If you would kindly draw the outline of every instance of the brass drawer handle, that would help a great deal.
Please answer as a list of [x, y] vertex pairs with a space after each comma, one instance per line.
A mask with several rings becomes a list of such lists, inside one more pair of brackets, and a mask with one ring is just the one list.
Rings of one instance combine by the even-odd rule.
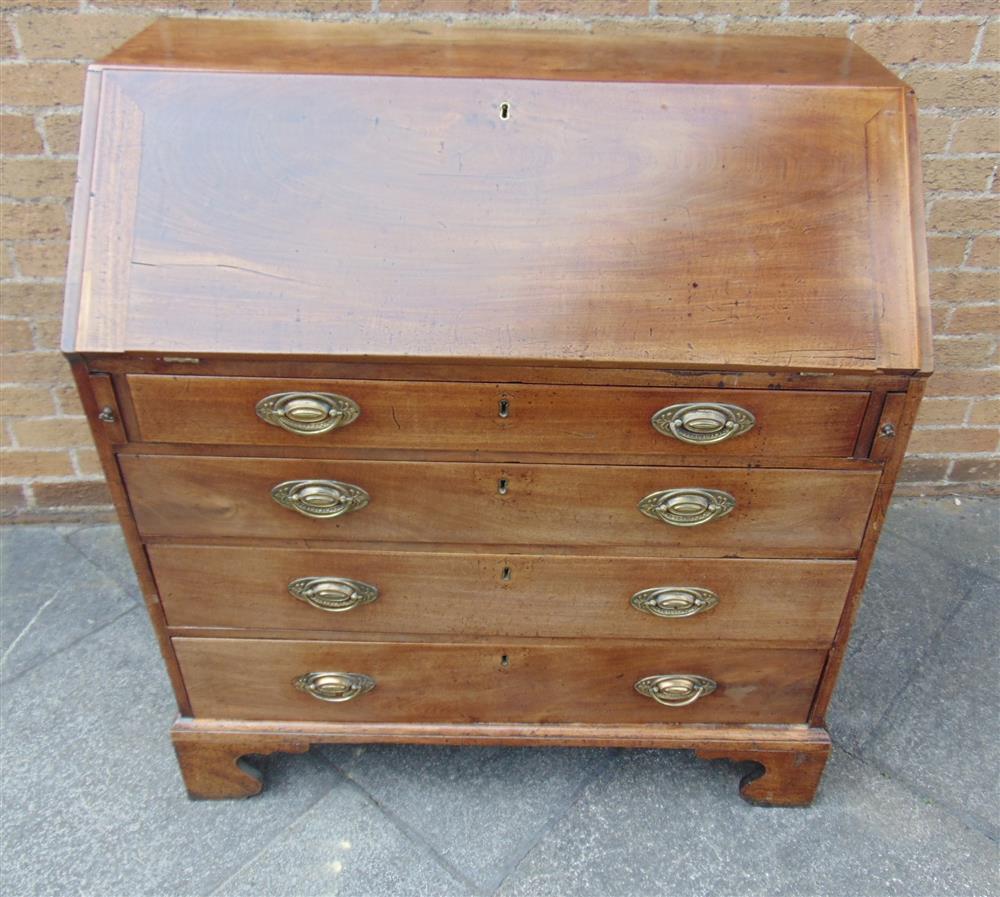
[[709, 695], [717, 689], [717, 683], [710, 678], [691, 674], [668, 674], [645, 677], [636, 682], [634, 688], [639, 693], [669, 707], [682, 707], [691, 704], [700, 698]]
[[301, 577], [288, 584], [288, 591], [292, 596], [322, 611], [335, 612], [344, 612], [375, 601], [379, 595], [378, 587], [357, 580], [333, 577]]
[[373, 690], [376, 684], [374, 679], [364, 674], [340, 672], [309, 672], [293, 680], [294, 687], [319, 700], [336, 703], [349, 701]]
[[312, 518], [331, 518], [362, 509], [368, 505], [370, 497], [366, 491], [358, 486], [333, 480], [293, 480], [278, 484], [271, 489], [272, 497], [278, 504]]
[[631, 597], [630, 604], [638, 610], [659, 617], [673, 619], [691, 617], [710, 610], [719, 603], [719, 597], [712, 591], [704, 588], [663, 586], [641, 590]]
[[754, 415], [745, 409], [735, 405], [703, 402], [678, 404], [666, 407], [656, 412], [651, 419], [652, 427], [662, 434], [671, 436], [683, 442], [693, 444], [711, 444], [721, 442], [749, 431], [756, 423]]
[[263, 421], [300, 435], [317, 435], [348, 425], [358, 418], [361, 412], [358, 404], [351, 399], [337, 394], [316, 392], [287, 392], [269, 395], [256, 404], [256, 413]]
[[674, 526], [694, 526], [703, 524], [727, 515], [736, 507], [736, 500], [732, 495], [720, 490], [697, 488], [681, 488], [657, 491], [648, 495], [639, 502], [638, 509], [645, 515]]

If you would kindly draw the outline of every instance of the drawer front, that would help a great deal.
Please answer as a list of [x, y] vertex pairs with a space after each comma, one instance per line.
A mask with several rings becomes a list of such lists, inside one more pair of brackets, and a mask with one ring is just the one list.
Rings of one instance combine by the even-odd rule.
[[[201, 538], [237, 537], [326, 540], [343, 542], [506, 544], [653, 548], [679, 555], [849, 557], [857, 551], [879, 475], [877, 471], [792, 470], [402, 462], [321, 461], [128, 455], [119, 457], [135, 517], [143, 535]], [[731, 495], [736, 507], [726, 516], [693, 526], [675, 526], [641, 513], [637, 505], [646, 497], [664, 490], [704, 487]], [[271, 490], [281, 483], [319, 480], [350, 484], [352, 497], [367, 495], [368, 505], [336, 517], [312, 518], [275, 502]]]
[[165, 545], [147, 547], [169, 625], [176, 627], [215, 627], [385, 633], [704, 640], [708, 639], [767, 640], [827, 644], [832, 640], [855, 565], [850, 561], [758, 560], [669, 560], [635, 557], [572, 557], [525, 555], [279, 549]]
[[[333, 381], [131, 375], [128, 379], [140, 441], [148, 442], [435, 450], [687, 455], [724, 455], [848, 457], [852, 454], [868, 398], [867, 392], [831, 392], [639, 388], [345, 380]], [[726, 429], [725, 412], [688, 409], [684, 418], [669, 415], [680, 437], [655, 430], [650, 419], [663, 408], [704, 403], [733, 405], [751, 415], [739, 420], [750, 429], [716, 442], [713, 438], [740, 430], [740, 425]], [[261, 399], [290, 393], [299, 394], [298, 412], [307, 419], [300, 425], [272, 407], [263, 413], [307, 432], [297, 432], [261, 418], [255, 410]], [[324, 395], [348, 398], [360, 413], [351, 422], [323, 431], [316, 431], [334, 420], [346, 421], [354, 412], [335, 418], [341, 407]], [[335, 413], [322, 419], [327, 406]]]
[[[259, 720], [422, 722], [735, 723], [805, 723], [826, 652], [818, 650], [763, 650], [716, 646], [635, 642], [548, 645], [373, 643], [247, 639], [173, 638], [194, 716]], [[650, 676], [701, 676], [715, 681], [715, 690], [682, 707], [666, 706], [637, 692], [633, 684]], [[328, 702], [298, 689], [293, 682], [309, 673], [349, 673], [373, 679], [375, 688], [346, 701]]]

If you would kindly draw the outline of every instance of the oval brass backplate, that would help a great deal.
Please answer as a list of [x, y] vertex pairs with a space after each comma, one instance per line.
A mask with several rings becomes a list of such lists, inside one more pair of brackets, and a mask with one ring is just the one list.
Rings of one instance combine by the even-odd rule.
[[710, 610], [719, 603], [719, 597], [709, 589], [692, 587], [662, 586], [641, 590], [631, 597], [630, 604], [638, 610], [658, 617], [671, 619], [691, 617]]
[[324, 672], [310, 672], [296, 678], [293, 682], [294, 687], [319, 700], [334, 703], [349, 701], [369, 692], [374, 689], [376, 684], [373, 678], [363, 674], [344, 672]]
[[349, 425], [360, 416], [361, 410], [358, 404], [348, 397], [330, 393], [312, 392], [287, 392], [269, 395], [256, 404], [257, 416], [268, 423], [299, 435], [317, 435]]
[[288, 590], [292, 596], [320, 610], [330, 612], [345, 612], [362, 605], [374, 602], [379, 597], [379, 591], [376, 586], [353, 579], [321, 576], [322, 577], [301, 577], [289, 583]]
[[633, 687], [639, 693], [669, 707], [681, 707], [686, 706], [716, 690], [718, 683], [707, 677], [690, 674], [666, 674], [646, 677], [636, 682]]
[[334, 480], [293, 480], [278, 484], [272, 488], [271, 493], [273, 500], [282, 506], [314, 518], [334, 518], [366, 507], [371, 499], [368, 493], [360, 487]]
[[651, 425], [659, 432], [690, 444], [708, 444], [719, 443], [744, 433], [753, 428], [756, 422], [754, 415], [745, 409], [735, 405], [703, 402], [675, 404], [657, 411], [651, 418]]
[[646, 496], [638, 503], [638, 508], [644, 515], [672, 525], [684, 527], [700, 525], [728, 515], [736, 506], [736, 500], [732, 495], [720, 490], [692, 487], [657, 491]]

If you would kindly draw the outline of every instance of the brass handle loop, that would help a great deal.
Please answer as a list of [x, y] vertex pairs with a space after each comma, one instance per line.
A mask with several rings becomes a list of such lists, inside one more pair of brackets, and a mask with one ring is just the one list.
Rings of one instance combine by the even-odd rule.
[[660, 433], [690, 444], [710, 444], [719, 443], [744, 433], [753, 428], [756, 422], [754, 415], [745, 409], [735, 405], [703, 402], [677, 404], [666, 407], [656, 412], [651, 419], [651, 425]]
[[334, 480], [292, 480], [278, 484], [272, 488], [271, 493], [273, 500], [282, 506], [314, 518], [332, 518], [362, 509], [368, 505], [370, 497], [366, 491], [358, 486]]
[[330, 612], [344, 612], [375, 601], [380, 593], [376, 586], [353, 579], [333, 577], [302, 577], [289, 582], [288, 591], [292, 596], [320, 610]]
[[658, 617], [672, 619], [691, 617], [710, 610], [719, 603], [719, 596], [708, 589], [693, 587], [662, 586], [641, 590], [633, 595], [630, 600], [630, 605], [638, 610]]
[[636, 682], [634, 688], [639, 693], [669, 707], [684, 707], [715, 691], [718, 683], [707, 677], [690, 674], [667, 674], [646, 677]]
[[358, 418], [361, 412], [360, 406], [350, 398], [332, 393], [310, 392], [287, 392], [269, 395], [256, 404], [256, 413], [263, 421], [299, 435], [317, 435], [348, 425]]
[[728, 515], [736, 506], [736, 499], [725, 491], [695, 487], [663, 490], [652, 493], [641, 500], [637, 508], [645, 515], [674, 526], [694, 526], [703, 524]]
[[352, 700], [371, 691], [375, 686], [375, 679], [363, 674], [342, 672], [309, 672], [292, 680], [295, 688], [308, 694], [312, 697], [326, 702], [337, 703]]

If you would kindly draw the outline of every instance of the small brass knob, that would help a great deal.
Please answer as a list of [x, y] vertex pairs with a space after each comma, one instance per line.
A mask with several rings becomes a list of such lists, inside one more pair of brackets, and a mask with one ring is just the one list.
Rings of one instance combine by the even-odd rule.
[[732, 495], [720, 490], [697, 488], [682, 488], [657, 491], [643, 498], [638, 504], [638, 508], [644, 515], [657, 519], [674, 526], [693, 526], [700, 525], [725, 516], [736, 507], [736, 500]]
[[691, 704], [702, 697], [710, 694], [716, 690], [718, 683], [707, 677], [690, 674], [668, 674], [645, 677], [633, 685], [637, 692], [656, 701], [664, 706], [681, 707]]
[[334, 703], [345, 702], [356, 698], [373, 690], [376, 684], [374, 679], [364, 674], [341, 672], [309, 672], [293, 680], [294, 687], [319, 700]]
[[661, 586], [642, 590], [634, 594], [630, 600], [631, 606], [641, 611], [658, 617], [671, 619], [691, 617], [710, 610], [719, 603], [719, 597], [712, 591], [704, 588], [688, 587]]
[[316, 392], [286, 392], [268, 396], [258, 402], [256, 408], [258, 417], [270, 424], [300, 435], [317, 435], [348, 425], [358, 418], [361, 412], [358, 404], [351, 399], [337, 394]]
[[301, 577], [288, 584], [288, 591], [292, 596], [320, 610], [330, 612], [344, 612], [375, 601], [379, 595], [378, 587], [357, 580], [333, 577]]
[[651, 425], [659, 432], [690, 444], [707, 444], [718, 443], [742, 434], [753, 428], [756, 422], [755, 417], [747, 410], [735, 405], [714, 403], [684, 403], [666, 407], [656, 412], [651, 419]]
[[371, 498], [363, 488], [354, 485], [333, 480], [293, 480], [278, 484], [271, 489], [272, 498], [279, 504], [307, 516], [315, 518], [334, 518], [366, 507]]

